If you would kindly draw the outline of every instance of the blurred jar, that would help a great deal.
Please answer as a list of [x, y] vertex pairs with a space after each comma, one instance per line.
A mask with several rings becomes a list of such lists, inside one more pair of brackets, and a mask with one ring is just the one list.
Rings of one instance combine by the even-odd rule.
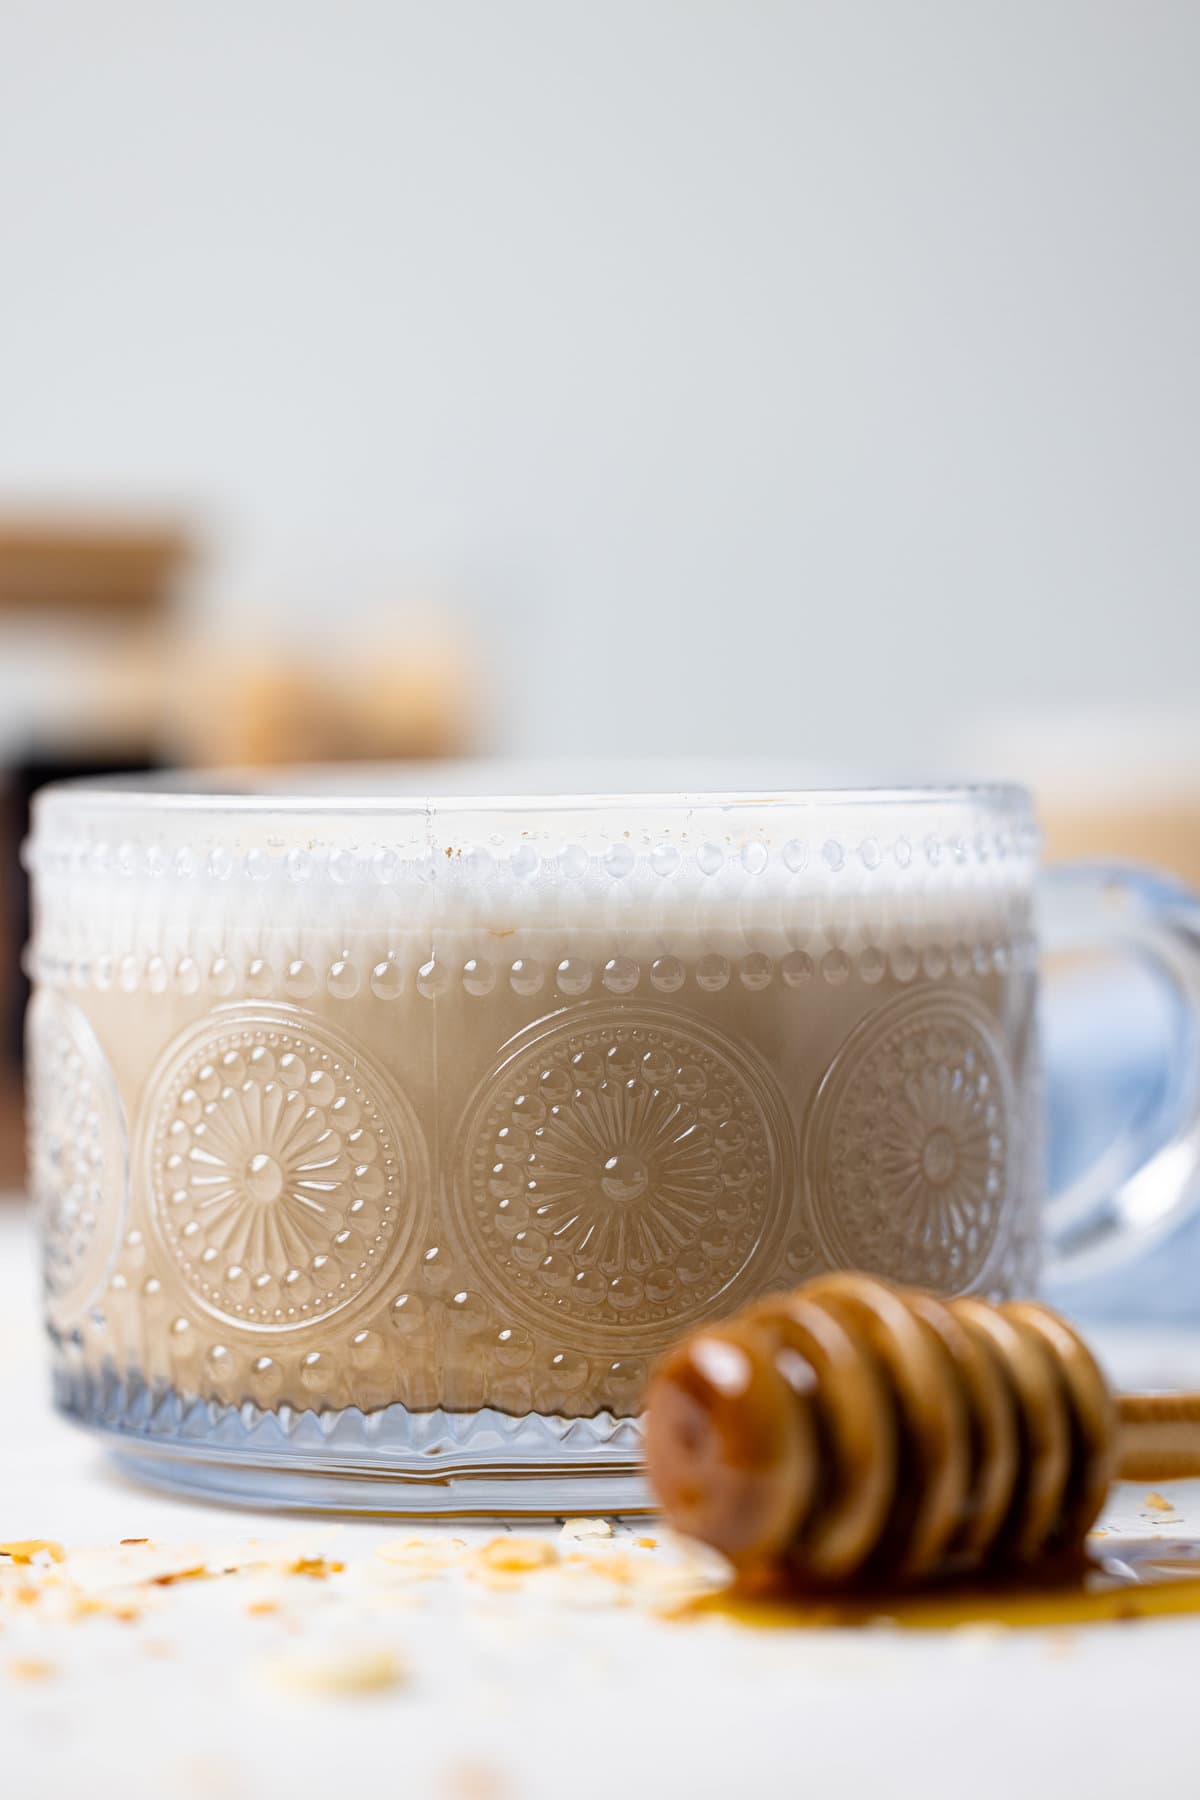
[[335, 647], [323, 645], [318, 632], [307, 642], [290, 633], [286, 642], [264, 642], [258, 626], [235, 641], [205, 639], [189, 655], [174, 710], [181, 760], [208, 767], [237, 767], [325, 762], [430, 760], [463, 755], [476, 747], [481, 735], [479, 691], [474, 677], [474, 659], [465, 636], [437, 619], [418, 614], [410, 623], [346, 633]]
[[1193, 715], [1171, 710], [1095, 705], [1005, 712], [985, 721], [953, 746], [952, 765], [967, 770], [1002, 771], [1007, 778], [1025, 783], [1036, 793], [1048, 862], [1083, 857], [1138, 860], [1196, 883], [1200, 878], [1200, 721]]
[[20, 1061], [25, 988], [19, 960], [28, 929], [27, 890], [19, 859], [32, 794], [45, 782], [69, 777], [159, 767], [169, 759], [169, 700], [162, 674], [172, 652], [182, 578], [194, 555], [190, 536], [173, 521], [103, 514], [23, 513], [0, 516], [0, 923], [0, 1189], [15, 1184], [21, 1175]]

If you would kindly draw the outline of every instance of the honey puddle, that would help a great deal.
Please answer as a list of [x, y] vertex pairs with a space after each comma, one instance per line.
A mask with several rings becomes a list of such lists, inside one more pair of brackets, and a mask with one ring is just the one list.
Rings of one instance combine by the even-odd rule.
[[945, 1585], [908, 1592], [822, 1596], [753, 1592], [735, 1587], [689, 1599], [674, 1615], [679, 1618], [722, 1617], [746, 1626], [771, 1629], [822, 1629], [886, 1625], [909, 1630], [944, 1630], [979, 1624], [1016, 1627], [1056, 1627], [1200, 1613], [1200, 1542], [1153, 1539], [1106, 1540], [1091, 1544], [1086, 1564], [1069, 1575], [1051, 1581]]

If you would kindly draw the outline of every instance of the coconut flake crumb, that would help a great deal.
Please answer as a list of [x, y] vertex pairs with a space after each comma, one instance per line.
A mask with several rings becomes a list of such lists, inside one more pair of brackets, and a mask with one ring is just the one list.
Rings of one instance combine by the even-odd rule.
[[561, 1529], [561, 1538], [570, 1541], [580, 1541], [592, 1539], [607, 1539], [613, 1537], [613, 1528], [611, 1522], [606, 1519], [581, 1517], [566, 1519]]
[[449, 1539], [430, 1537], [411, 1536], [387, 1541], [376, 1548], [375, 1554], [384, 1564], [401, 1569], [418, 1578], [438, 1573], [458, 1563], [468, 1547], [465, 1540], [459, 1538]]
[[547, 1539], [513, 1534], [495, 1537], [483, 1545], [476, 1553], [477, 1565], [481, 1568], [500, 1573], [525, 1573], [552, 1565], [558, 1560], [558, 1552]]
[[509, 1791], [508, 1785], [499, 1769], [485, 1763], [463, 1763], [446, 1770], [439, 1792], [444, 1792], [446, 1800], [504, 1800]]
[[29, 1565], [36, 1559], [47, 1560], [52, 1563], [61, 1564], [66, 1560], [66, 1552], [60, 1542], [43, 1539], [32, 1539], [0, 1543], [0, 1556], [8, 1557], [15, 1565]]
[[284, 1572], [313, 1579], [324, 1579], [333, 1574], [343, 1573], [345, 1569], [344, 1561], [318, 1556], [299, 1556], [284, 1563]]
[[408, 1669], [404, 1659], [389, 1645], [348, 1644], [343, 1646], [293, 1652], [262, 1664], [262, 1672], [272, 1685], [285, 1692], [319, 1696], [338, 1696], [379, 1692], [396, 1688], [407, 1679]]
[[54, 1676], [56, 1672], [55, 1665], [45, 1659], [31, 1657], [14, 1659], [7, 1664], [7, 1672], [13, 1679], [32, 1682], [45, 1680]]

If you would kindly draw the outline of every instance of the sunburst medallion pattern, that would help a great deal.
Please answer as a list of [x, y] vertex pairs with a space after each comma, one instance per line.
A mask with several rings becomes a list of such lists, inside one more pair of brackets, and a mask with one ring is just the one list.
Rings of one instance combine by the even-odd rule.
[[700, 1022], [681, 1017], [582, 1008], [510, 1055], [487, 1086], [471, 1120], [459, 1198], [470, 1241], [481, 1255], [481, 1277], [503, 1303], [541, 1323], [552, 1319], [571, 1342], [593, 1334], [619, 1345], [631, 1334], [664, 1342], [684, 1322], [711, 1311], [715, 1298], [741, 1278], [779, 1228], [786, 1195], [786, 1116], [767, 1072]]
[[27, 1019], [27, 1069], [29, 1100], [29, 1162], [31, 1194], [41, 1222], [44, 1279], [48, 1316], [54, 1325], [65, 1328], [80, 1315], [102, 1287], [119, 1247], [126, 1211], [128, 1158], [124, 1117], [110, 1067], [86, 1017], [74, 1004], [50, 990], [41, 990], [32, 999]]
[[160, 1083], [149, 1147], [151, 1188], [157, 1227], [188, 1289], [206, 1308], [232, 1323], [285, 1330], [330, 1315], [376, 1286], [411, 1235], [424, 1192], [420, 1143], [411, 1113], [387, 1081], [356, 1053], [351, 1057], [322, 1024], [256, 1013], [246, 1018], [226, 1017], [189, 1039], [171, 1059]]
[[987, 1014], [962, 998], [923, 995], [905, 999], [862, 1024], [836, 1059], [819, 1093], [807, 1145], [807, 1177], [819, 1226], [835, 1264], [881, 1272], [898, 1281], [954, 1293], [977, 1284], [1007, 1213], [1010, 1172], [1011, 1078]]

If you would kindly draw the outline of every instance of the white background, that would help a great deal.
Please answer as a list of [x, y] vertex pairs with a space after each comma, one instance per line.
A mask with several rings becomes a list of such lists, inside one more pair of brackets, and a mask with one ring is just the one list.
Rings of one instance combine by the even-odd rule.
[[1156, 710], [1189, 700], [1200, 641], [1195, 575], [1200, 467], [1200, 7], [1168, 0], [1005, 0], [1005, 4], [517, 0], [207, 0], [4, 0], [0, 8], [0, 498], [161, 500], [194, 510], [218, 534], [200, 596], [213, 622], [365, 642], [390, 610], [445, 599], [483, 632], [496, 742], [524, 751], [766, 751], [875, 760], [934, 755], [981, 714], [1086, 700]]

